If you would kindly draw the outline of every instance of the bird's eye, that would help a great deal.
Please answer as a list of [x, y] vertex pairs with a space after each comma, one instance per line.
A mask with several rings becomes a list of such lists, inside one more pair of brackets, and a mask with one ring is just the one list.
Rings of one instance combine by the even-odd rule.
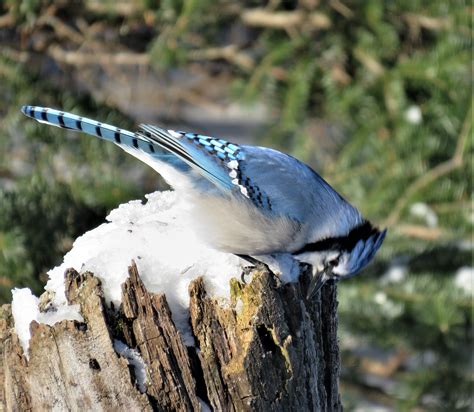
[[329, 266], [334, 267], [336, 267], [339, 263], [339, 257], [333, 259], [328, 262]]

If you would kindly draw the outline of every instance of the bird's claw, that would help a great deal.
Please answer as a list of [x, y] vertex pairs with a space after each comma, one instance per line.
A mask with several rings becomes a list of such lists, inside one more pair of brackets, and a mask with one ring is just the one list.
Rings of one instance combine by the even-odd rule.
[[264, 263], [250, 256], [244, 255], [236, 255], [239, 257], [245, 260], [250, 263], [251, 263], [252, 266], [248, 266], [244, 267], [241, 276], [241, 280], [243, 284], [247, 284], [246, 280], [245, 279], [246, 276], [250, 275], [253, 270], [268, 271], [270, 271], [269, 266]]
[[247, 283], [245, 277], [250, 275], [251, 271], [255, 268], [252, 266], [247, 266], [243, 268], [241, 275], [241, 281], [245, 286]]

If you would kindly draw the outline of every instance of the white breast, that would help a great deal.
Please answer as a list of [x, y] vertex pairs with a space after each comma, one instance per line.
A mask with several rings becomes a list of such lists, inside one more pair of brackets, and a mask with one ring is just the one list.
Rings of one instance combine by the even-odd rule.
[[211, 196], [194, 193], [186, 199], [192, 206], [189, 223], [199, 235], [205, 241], [215, 248], [224, 251], [239, 254], [257, 255], [293, 251], [302, 245], [303, 232], [299, 223], [284, 216], [269, 216], [252, 205], [248, 199], [223, 196]]

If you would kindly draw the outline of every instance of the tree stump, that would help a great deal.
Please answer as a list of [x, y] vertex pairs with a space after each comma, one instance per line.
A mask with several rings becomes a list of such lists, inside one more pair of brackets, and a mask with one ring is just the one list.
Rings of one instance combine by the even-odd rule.
[[[248, 285], [232, 279], [230, 303], [226, 304], [207, 296], [203, 278], [197, 279], [190, 284], [190, 320], [196, 347], [186, 347], [172, 319], [166, 296], [148, 292], [140, 279], [136, 266], [129, 267], [129, 277], [122, 287], [122, 304], [119, 309], [106, 307], [99, 279], [90, 273], [80, 274], [71, 269], [65, 273], [66, 295], [70, 304], [80, 304], [84, 322], [62, 321], [52, 326], [32, 322], [29, 359], [24, 354], [14, 331], [10, 305], [4, 305], [0, 310], [0, 410], [16, 411], [37, 410], [141, 410], [186, 411], [211, 409], [217, 411], [342, 411], [338, 390], [339, 358], [337, 339], [337, 305], [335, 284], [327, 284], [316, 298], [308, 301], [305, 294], [310, 280], [308, 271], [304, 270], [297, 283], [283, 284], [270, 272], [262, 269], [254, 269]], [[146, 381], [139, 386], [139, 372], [113, 347], [119, 340], [141, 354]]]

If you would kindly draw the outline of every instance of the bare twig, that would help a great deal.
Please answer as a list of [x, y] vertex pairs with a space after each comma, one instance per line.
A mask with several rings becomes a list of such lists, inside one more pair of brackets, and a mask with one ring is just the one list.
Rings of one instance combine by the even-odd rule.
[[415, 194], [423, 188], [441, 177], [459, 168], [463, 165], [463, 154], [469, 134], [472, 124], [472, 105], [468, 110], [459, 135], [455, 151], [452, 157], [448, 160], [439, 164], [425, 174], [416, 179], [405, 191], [396, 203], [392, 212], [385, 221], [385, 224], [389, 226], [395, 224], [399, 219], [401, 213], [414, 194]]
[[11, 13], [7, 13], [5, 14], [0, 16], [0, 28], [10, 27], [14, 26], [15, 22], [15, 20], [12, 14]]
[[81, 33], [73, 29], [58, 18], [53, 15], [45, 14], [40, 17], [37, 22], [39, 25], [44, 24], [49, 26], [53, 28], [56, 33], [59, 37], [65, 38], [77, 44], [81, 44], [84, 42], [84, 38]]
[[346, 86], [350, 83], [352, 79], [351, 77], [344, 68], [342, 64], [336, 64], [331, 67], [330, 73], [333, 80], [338, 83], [344, 86]]
[[60, 62], [77, 66], [98, 65], [104, 66], [109, 65], [114, 65], [147, 66], [151, 63], [148, 54], [142, 53], [125, 52], [111, 53], [95, 53], [89, 52], [67, 51], [58, 46], [50, 46], [48, 49], [48, 53], [56, 60]]
[[374, 57], [364, 51], [360, 48], [355, 48], [354, 52], [354, 56], [373, 74], [377, 77], [381, 76], [384, 72], [384, 69], [381, 63]]
[[188, 57], [192, 60], [212, 60], [223, 59], [228, 61], [233, 64], [237, 65], [246, 71], [252, 70], [255, 64], [252, 58], [244, 52], [240, 51], [236, 45], [226, 45], [228, 46], [214, 48], [200, 49], [189, 52]]
[[131, 15], [138, 14], [144, 12], [143, 7], [141, 7], [142, 2], [132, 1], [119, 1], [109, 2], [94, 0], [90, 0], [85, 2], [85, 8], [92, 12], [101, 14], [108, 13], [112, 13], [118, 15], [127, 17]]
[[348, 19], [352, 18], [354, 16], [354, 12], [348, 7], [345, 5], [339, 0], [330, 0], [329, 4], [332, 8], [343, 16]]
[[6, 287], [10, 288], [14, 286], [12, 280], [5, 276], [0, 276], [0, 286], [5, 287]]
[[366, 356], [361, 357], [359, 367], [361, 371], [371, 374], [384, 377], [389, 377], [398, 371], [403, 364], [409, 356], [408, 352], [404, 349], [398, 349], [395, 353], [387, 358], [382, 360]]
[[200, 108], [204, 108], [207, 110], [217, 112], [222, 112], [222, 105], [215, 102], [210, 99], [205, 97], [201, 92], [185, 87], [173, 87], [173, 85], [170, 89], [170, 94], [175, 98], [181, 102], [185, 102]]
[[400, 224], [395, 227], [396, 232], [408, 237], [426, 240], [430, 241], [435, 240], [442, 238], [445, 238], [450, 235], [444, 230], [440, 228], [427, 227], [420, 225], [416, 225]]
[[30, 53], [26, 51], [20, 51], [6, 47], [5, 46], [2, 50], [3, 57], [4, 56], [13, 60], [20, 63], [26, 63], [31, 56], [31, 53]]
[[0, 168], [0, 178], [3, 179], [13, 179], [14, 177], [14, 175], [11, 170], [10, 170], [6, 168]]
[[331, 21], [324, 13], [314, 12], [308, 15], [299, 10], [287, 12], [274, 12], [267, 9], [259, 8], [244, 10], [241, 14], [241, 18], [244, 23], [250, 26], [257, 27], [262, 27], [287, 30], [308, 25], [315, 29], [328, 29], [331, 25]]
[[455, 201], [453, 202], [447, 202], [435, 204], [430, 204], [430, 207], [436, 212], [441, 213], [445, 213], [462, 210], [468, 210], [473, 209], [474, 205], [471, 201]]
[[410, 25], [413, 24], [413, 25], [427, 29], [437, 31], [435, 30], [447, 29], [451, 28], [453, 23], [452, 18], [448, 16], [444, 17], [435, 17], [427, 16], [411, 13], [406, 13], [403, 17]]
[[[406, 13], [402, 15], [402, 19], [405, 20], [408, 26], [409, 37], [413, 41], [420, 37], [420, 31], [422, 28], [428, 30], [434, 31], [447, 30], [453, 28], [453, 21], [451, 16], [442, 16], [434, 17], [421, 15], [413, 13]], [[456, 30], [462, 31], [462, 27], [456, 27]], [[470, 36], [470, 30], [466, 35]]]

